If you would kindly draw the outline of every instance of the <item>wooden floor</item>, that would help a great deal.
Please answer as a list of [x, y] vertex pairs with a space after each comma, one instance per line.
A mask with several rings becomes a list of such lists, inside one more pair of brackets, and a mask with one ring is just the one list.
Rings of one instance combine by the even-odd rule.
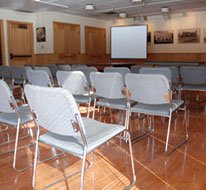
[[[189, 126], [189, 141], [184, 145], [170, 155], [165, 154], [164, 150], [167, 124], [167, 120], [163, 120], [159, 118], [155, 118], [155, 130], [152, 135], [140, 141], [133, 144], [134, 159], [137, 181], [135, 185], [132, 189], [149, 190], [168, 190], [172, 189], [185, 190], [206, 190], [206, 120], [204, 107], [191, 107], [188, 113], [189, 118], [187, 122]], [[122, 189], [128, 184], [131, 177], [131, 170], [129, 157], [128, 144], [118, 139], [110, 141], [94, 153], [94, 161], [93, 166], [86, 171], [85, 179], [84, 183], [85, 189], [92, 190], [105, 189], [103, 190], [114, 189]], [[77, 171], [81, 168], [81, 160], [66, 154], [58, 159], [46, 162], [37, 166], [37, 181], [36, 183], [37, 189], [41, 189], [46, 185], [71, 173]], [[0, 157], [0, 189], [5, 190], [19, 189], [24, 190], [32, 189], [31, 187], [32, 169], [29, 169], [24, 172], [15, 172], [12, 168], [13, 154], [8, 154]], [[181, 139], [174, 134], [183, 137], [184, 128], [183, 117], [183, 112], [180, 112], [175, 125], [175, 121], [173, 122], [172, 135], [170, 142], [171, 147]], [[74, 190], [79, 188], [80, 174], [78, 174], [65, 181], [65, 180], [47, 189], [67, 189]], [[34, 148], [30, 147], [18, 152], [18, 166], [25, 166], [31, 163], [34, 150]], [[132, 118], [131, 126], [132, 132], [147, 126], [143, 121], [139, 122], [134, 115]], [[51, 153], [55, 153], [48, 146], [41, 145], [40, 151], [41, 159], [48, 157]], [[13, 147], [11, 146], [1, 146], [1, 152]], [[118, 121], [118, 114], [114, 112], [113, 119]], [[107, 115], [101, 118], [109, 122], [109, 116]], [[29, 127], [34, 128], [34, 124], [32, 122]], [[21, 141], [22, 144], [29, 141]], [[12, 129], [10, 132], [14, 132]]]

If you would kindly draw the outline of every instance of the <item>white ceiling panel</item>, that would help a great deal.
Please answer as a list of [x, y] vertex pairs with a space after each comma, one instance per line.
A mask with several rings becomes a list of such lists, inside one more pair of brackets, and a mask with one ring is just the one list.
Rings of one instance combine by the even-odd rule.
[[[44, 2], [42, 3], [37, 1], [31, 0], [0, 0], [0, 7], [5, 9], [14, 10], [25, 12], [33, 12], [50, 11], [54, 11], [67, 13], [96, 18], [100, 19], [109, 20], [116, 18], [119, 12], [126, 12], [129, 17], [133, 17], [143, 15], [147, 16], [161, 14], [161, 8], [167, 6], [170, 10], [170, 14], [179, 12], [184, 11], [184, 12], [189, 11], [196, 10], [194, 11], [205, 9], [206, 11], [206, 0], [145, 0], [141, 3], [132, 3], [132, 0], [39, 0]], [[93, 11], [86, 11], [84, 8], [85, 4], [93, 4], [95, 8]], [[51, 5], [46, 3], [51, 3], [55, 4], [59, 6]], [[60, 6], [69, 6], [69, 8], [64, 8]]]

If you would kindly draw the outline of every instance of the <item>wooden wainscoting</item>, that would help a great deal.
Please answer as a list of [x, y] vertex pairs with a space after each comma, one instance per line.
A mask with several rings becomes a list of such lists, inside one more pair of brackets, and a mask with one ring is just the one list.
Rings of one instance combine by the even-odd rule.
[[[180, 53], [176, 54], [166, 53], [154, 53], [152, 54], [148, 54], [148, 59], [144, 60], [145, 59], [136, 60], [138, 59], [112, 59], [110, 58], [110, 54], [106, 54], [105, 56], [101, 56], [97, 58], [92, 58], [90, 55], [86, 54], [80, 54], [79, 57], [79, 63], [82, 64], [105, 64], [105, 65], [112, 62], [120, 62], [129, 63], [144, 64], [145, 61], [161, 61], [170, 62], [174, 61], [179, 62], [198, 62], [202, 63], [206, 62], [206, 53]], [[35, 63], [44, 65], [45, 64], [49, 64], [64, 63], [64, 61], [59, 60], [58, 57], [60, 55], [54, 54], [36, 54], [35, 57]]]

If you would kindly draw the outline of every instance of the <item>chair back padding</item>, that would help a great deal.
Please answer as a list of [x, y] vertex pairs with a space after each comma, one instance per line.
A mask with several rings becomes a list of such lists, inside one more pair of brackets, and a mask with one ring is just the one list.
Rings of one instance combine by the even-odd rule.
[[83, 64], [72, 64], [71, 67], [72, 71], [75, 70], [77, 69], [75, 68], [82, 67], [87, 67], [87, 65]]
[[193, 85], [198, 84], [196, 85], [206, 84], [206, 67], [194, 67], [184, 66], [180, 68], [180, 74], [182, 81], [183, 84], [195, 84]]
[[30, 85], [26, 84], [24, 89], [29, 105], [31, 109], [35, 114], [37, 123], [44, 128], [51, 132], [59, 135], [70, 136], [79, 136], [80, 134], [79, 133], [74, 131], [72, 124], [72, 121], [77, 122], [77, 117], [74, 116], [78, 114], [78, 119], [81, 124], [80, 127], [82, 127], [84, 134], [85, 132], [82, 120], [76, 103], [73, 97], [70, 92], [64, 89], [60, 88], [56, 88], [42, 87]]
[[85, 93], [86, 92], [85, 88], [89, 85], [87, 85], [87, 80], [84, 74], [80, 71], [58, 71], [57, 74], [57, 79], [60, 85], [61, 86], [65, 89], [69, 90], [70, 93], [74, 95], [80, 95]]
[[105, 67], [104, 70], [104, 72], [111, 72], [109, 73], [113, 72], [112, 73], [116, 72], [121, 74], [123, 78], [124, 80], [124, 78], [127, 73], [131, 73], [130, 69], [126, 67]]
[[112, 99], [125, 98], [123, 94], [122, 95], [122, 91], [124, 88], [124, 81], [122, 75], [119, 73], [108, 73], [92, 72], [90, 75], [90, 81], [91, 79], [92, 86], [95, 90], [95, 94], [100, 97]]
[[52, 79], [52, 75], [50, 69], [48, 67], [40, 66], [35, 66], [34, 69], [37, 70], [41, 70], [46, 71], [50, 78]]
[[54, 64], [49, 64], [51, 65], [47, 65], [47, 66], [49, 69], [51, 73], [52, 77], [56, 77], [56, 73], [58, 69], [56, 65]]
[[93, 72], [98, 72], [97, 68], [95, 67], [78, 67], [74, 70], [83, 72], [87, 79], [89, 85], [91, 85], [90, 77], [90, 73]]
[[127, 89], [128, 89], [131, 94], [130, 99], [137, 102], [145, 104], [151, 104], [155, 105], [160, 104], [166, 104], [170, 102], [170, 87], [168, 79], [163, 75], [151, 74], [127, 74], [125, 77], [125, 81]]
[[12, 67], [6, 66], [0, 66], [0, 77], [2, 77], [4, 79], [10, 79], [11, 77], [11, 69], [10, 68]]
[[67, 71], [71, 71], [71, 66], [67, 64], [63, 65], [59, 64], [60, 65], [57, 65], [58, 70]]
[[141, 68], [139, 72], [141, 74], [161, 74], [165, 76], [169, 81], [172, 81], [172, 74], [169, 68], [155, 67], [157, 68]]
[[14, 107], [13, 109], [10, 105], [11, 102], [15, 104], [16, 108], [17, 108], [16, 102], [12, 101], [13, 99], [14, 101], [14, 98], [11, 92], [9, 87], [5, 81], [1, 80], [0, 81], [0, 112], [7, 113], [13, 113], [14, 111]]
[[51, 82], [48, 74], [45, 70], [27, 70], [27, 75], [29, 83], [29, 84], [33, 85], [42, 86], [46, 87], [51, 86]]
[[23, 66], [12, 66], [11, 68], [10, 66], [11, 73], [11, 77], [15, 80], [20, 80], [24, 79], [27, 80], [27, 76], [26, 73], [27, 69]]

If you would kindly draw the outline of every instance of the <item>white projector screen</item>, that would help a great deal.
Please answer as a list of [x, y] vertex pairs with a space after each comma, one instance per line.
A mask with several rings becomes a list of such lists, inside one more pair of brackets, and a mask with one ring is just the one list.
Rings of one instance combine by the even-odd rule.
[[138, 59], [143, 59], [147, 58], [147, 26], [143, 25], [139, 26], [123, 26], [111, 27], [111, 58], [120, 58], [131, 59], [129, 58]]

